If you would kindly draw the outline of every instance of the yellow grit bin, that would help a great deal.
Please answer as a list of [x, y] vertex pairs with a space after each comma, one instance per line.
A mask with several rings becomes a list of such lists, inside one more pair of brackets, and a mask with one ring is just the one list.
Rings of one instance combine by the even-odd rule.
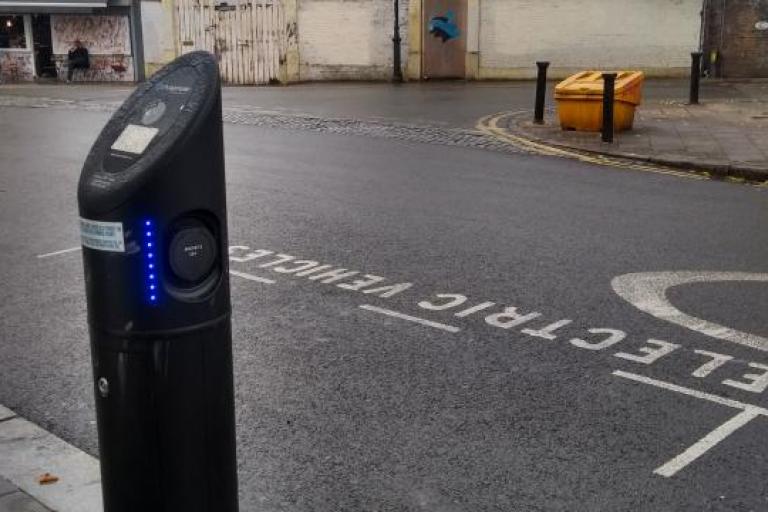
[[[557, 103], [560, 123], [563, 130], [569, 130], [599, 132], [602, 126], [602, 112], [603, 80], [601, 71], [584, 71], [569, 77], [557, 85], [555, 89], [555, 98]], [[619, 71], [616, 78], [615, 89], [614, 114], [614, 131], [628, 130], [632, 128], [636, 106], [640, 104], [644, 79], [643, 71]]]

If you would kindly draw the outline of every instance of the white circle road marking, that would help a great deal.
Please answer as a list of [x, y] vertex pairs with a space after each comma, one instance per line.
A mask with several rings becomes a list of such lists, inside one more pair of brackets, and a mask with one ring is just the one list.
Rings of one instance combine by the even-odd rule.
[[722, 272], [649, 272], [624, 274], [614, 278], [611, 283], [613, 290], [621, 297], [639, 309], [656, 317], [706, 335], [715, 338], [764, 351], [768, 351], [768, 338], [736, 330], [686, 314], [673, 306], [666, 297], [666, 291], [671, 287], [692, 283], [737, 281], [768, 282], [768, 273]]

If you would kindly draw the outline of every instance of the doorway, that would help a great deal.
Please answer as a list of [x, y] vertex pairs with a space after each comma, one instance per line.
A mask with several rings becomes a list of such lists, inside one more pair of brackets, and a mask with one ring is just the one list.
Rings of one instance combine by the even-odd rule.
[[36, 76], [42, 78], [57, 78], [56, 68], [53, 56], [52, 37], [51, 30], [50, 15], [46, 14], [32, 14], [32, 36]]
[[423, 78], [465, 78], [467, 0], [423, 0], [422, 38], [423, 42]]
[[215, 54], [219, 62], [220, 75], [226, 84], [267, 84], [278, 80], [281, 62], [285, 60], [287, 37], [283, 2], [278, 0], [181, 0], [176, 2], [177, 40], [182, 53], [198, 50], [205, 50]]

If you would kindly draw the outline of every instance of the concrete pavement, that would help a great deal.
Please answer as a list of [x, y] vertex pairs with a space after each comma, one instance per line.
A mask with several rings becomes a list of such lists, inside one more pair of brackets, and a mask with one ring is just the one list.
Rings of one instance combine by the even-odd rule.
[[[533, 124], [531, 112], [515, 113], [504, 118], [510, 134], [552, 147], [570, 149], [708, 172], [716, 176], [740, 178], [762, 182], [768, 180], [768, 81], [755, 81], [750, 83], [737, 84], [741, 94], [726, 98], [707, 97], [698, 105], [689, 105], [683, 100], [649, 98], [637, 108], [634, 129], [615, 134], [614, 143], [602, 143], [600, 134], [561, 130], [555, 106], [546, 112], [545, 124]], [[556, 104], [550, 93], [550, 105]]]
[[97, 512], [102, 510], [101, 503], [98, 462], [92, 457], [65, 442], [36, 425], [20, 417], [0, 404], [0, 512]]

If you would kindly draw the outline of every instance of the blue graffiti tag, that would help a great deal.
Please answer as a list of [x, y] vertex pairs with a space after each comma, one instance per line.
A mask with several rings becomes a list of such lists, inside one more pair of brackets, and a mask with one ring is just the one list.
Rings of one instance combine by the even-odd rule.
[[448, 10], [444, 16], [437, 15], [432, 17], [428, 25], [429, 33], [436, 37], [441, 38], [443, 42], [460, 37], [460, 30], [454, 20], [455, 16], [453, 11]]

